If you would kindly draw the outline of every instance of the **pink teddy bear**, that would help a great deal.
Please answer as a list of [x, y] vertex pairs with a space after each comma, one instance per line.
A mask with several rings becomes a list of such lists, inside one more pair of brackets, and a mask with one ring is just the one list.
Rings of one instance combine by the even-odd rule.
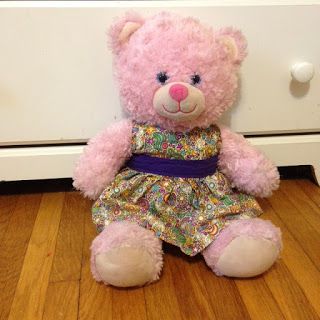
[[92, 242], [91, 268], [95, 280], [121, 287], [140, 286], [158, 280], [163, 264], [162, 240], [177, 246], [185, 253], [191, 256], [201, 253], [209, 267], [218, 275], [234, 277], [251, 277], [261, 274], [271, 267], [277, 258], [281, 249], [281, 231], [270, 222], [256, 218], [263, 212], [253, 196], [268, 197], [279, 185], [279, 174], [274, 165], [260, 152], [252, 147], [243, 137], [216, 123], [219, 118], [235, 101], [238, 84], [238, 69], [246, 54], [246, 42], [241, 32], [229, 27], [215, 31], [192, 18], [185, 18], [167, 13], [161, 13], [145, 20], [131, 12], [123, 18], [116, 21], [110, 31], [111, 46], [114, 54], [115, 66], [122, 104], [129, 117], [108, 128], [89, 141], [77, 165], [74, 175], [74, 186], [88, 197], [96, 200], [92, 208], [93, 220], [100, 233]]

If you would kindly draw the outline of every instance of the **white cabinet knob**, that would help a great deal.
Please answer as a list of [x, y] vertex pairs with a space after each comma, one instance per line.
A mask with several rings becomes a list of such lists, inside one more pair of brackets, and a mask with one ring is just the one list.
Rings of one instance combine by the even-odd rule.
[[306, 62], [295, 63], [291, 68], [291, 74], [293, 79], [298, 82], [303, 83], [309, 82], [313, 77], [314, 73], [314, 67], [312, 63]]

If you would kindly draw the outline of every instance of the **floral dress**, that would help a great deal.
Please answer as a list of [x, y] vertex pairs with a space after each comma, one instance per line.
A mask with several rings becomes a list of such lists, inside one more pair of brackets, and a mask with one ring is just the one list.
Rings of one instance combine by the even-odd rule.
[[[102, 193], [92, 207], [93, 220], [99, 231], [112, 222], [125, 220], [135, 222], [141, 226], [154, 231], [157, 237], [180, 248], [185, 253], [192, 256], [204, 250], [219, 234], [232, 219], [239, 219], [255, 217], [263, 213], [254, 197], [244, 194], [232, 189], [229, 180], [218, 170], [212, 175], [202, 178], [191, 178], [171, 177], [141, 172], [125, 167], [116, 176], [114, 180]], [[195, 128], [188, 132], [173, 132], [156, 126], [134, 123], [132, 131], [132, 154], [143, 154], [160, 158], [190, 160], [203, 160], [218, 155], [221, 145], [220, 130], [215, 124], [205, 129]]]

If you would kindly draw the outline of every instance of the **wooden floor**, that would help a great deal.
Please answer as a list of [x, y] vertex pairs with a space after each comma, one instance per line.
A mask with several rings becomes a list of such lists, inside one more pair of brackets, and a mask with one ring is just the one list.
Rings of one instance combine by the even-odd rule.
[[248, 280], [234, 280], [215, 276], [206, 266], [201, 257], [187, 258], [172, 246], [165, 246], [165, 265], [160, 281], [143, 288], [126, 290], [107, 287], [94, 281], [91, 276], [89, 266], [89, 246], [96, 233], [90, 217], [91, 202], [84, 199], [76, 192], [23, 193], [18, 195], [0, 195], [0, 319], [135, 319], [159, 319], [163, 320], [194, 319], [260, 319], [320, 319], [320, 189], [307, 180], [283, 180], [280, 189], [269, 200], [258, 200], [265, 211], [263, 218], [269, 219], [281, 228], [283, 233], [284, 249], [281, 258], [272, 269], [263, 276]]

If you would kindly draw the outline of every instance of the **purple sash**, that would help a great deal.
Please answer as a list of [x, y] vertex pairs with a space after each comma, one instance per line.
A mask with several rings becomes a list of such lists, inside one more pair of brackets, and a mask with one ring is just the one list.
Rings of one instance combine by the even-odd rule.
[[149, 173], [164, 176], [176, 177], [189, 178], [203, 178], [214, 174], [217, 168], [218, 156], [214, 156], [210, 158], [203, 160], [188, 160], [168, 159], [156, 157], [149, 156], [144, 154], [134, 154], [129, 160], [126, 164], [126, 166], [134, 170], [145, 173]]

